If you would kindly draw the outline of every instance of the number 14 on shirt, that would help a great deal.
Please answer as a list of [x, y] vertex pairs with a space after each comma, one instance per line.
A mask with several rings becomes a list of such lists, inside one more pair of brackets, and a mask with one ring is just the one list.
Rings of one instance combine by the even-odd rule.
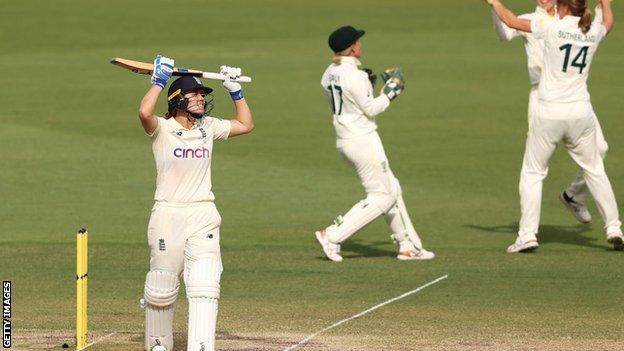
[[[588, 46], [584, 46], [580, 48], [578, 53], [574, 58], [571, 65], [573, 67], [579, 67], [579, 74], [582, 74], [583, 70], [587, 65], [586, 63], [587, 53], [589, 48]], [[567, 69], [569, 65], [569, 60], [571, 53], [573, 45], [571, 44], [567, 44], [559, 47], [561, 51], [565, 50], [565, 56], [562, 69], [563, 72], [567, 72]]]

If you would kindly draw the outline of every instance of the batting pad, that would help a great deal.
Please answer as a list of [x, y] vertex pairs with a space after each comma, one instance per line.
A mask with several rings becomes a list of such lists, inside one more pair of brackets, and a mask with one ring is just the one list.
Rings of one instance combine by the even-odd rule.
[[145, 305], [145, 349], [149, 350], [156, 345], [161, 345], [165, 347], [169, 350], [173, 350], [173, 331], [172, 333], [174, 310], [174, 303], [177, 297], [180, 282], [176, 274], [166, 271], [158, 271], [154, 270], [147, 273], [144, 293]]
[[185, 270], [184, 274], [189, 307], [188, 334], [188, 351], [211, 351], [215, 349], [215, 338], [216, 324], [218, 309], [218, 300], [220, 293], [220, 277], [222, 270], [222, 266], [219, 252], [215, 252], [206, 255], [198, 259], [187, 258], [185, 264]]
[[215, 350], [215, 338], [216, 324], [218, 309], [218, 300], [215, 298], [189, 298], [188, 343], [187, 351], [211, 351]]
[[147, 303], [154, 306], [162, 307], [170, 305], [174, 303], [177, 297], [180, 283], [177, 275], [171, 272], [159, 270], [153, 270], [147, 273], [144, 292], [144, 297]]
[[187, 298], [211, 298], [218, 299], [220, 292], [220, 277], [222, 270], [221, 258], [219, 252], [210, 253], [199, 259], [185, 258], [184, 278], [186, 287]]

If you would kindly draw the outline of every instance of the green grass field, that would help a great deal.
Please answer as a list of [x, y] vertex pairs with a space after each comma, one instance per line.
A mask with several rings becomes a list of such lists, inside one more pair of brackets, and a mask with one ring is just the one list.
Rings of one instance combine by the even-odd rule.
[[[0, 11], [0, 84], [4, 87], [0, 99], [0, 278], [13, 281], [13, 349], [59, 349], [64, 342], [73, 347], [75, 312], [75, 231], [85, 225], [90, 231], [89, 327], [92, 341], [116, 332], [88, 350], [143, 350], [143, 313], [138, 304], [148, 266], [146, 232], [156, 177], [150, 145], [137, 120], [138, 103], [149, 86], [149, 79], [107, 64], [115, 55], [149, 62], [158, 52], [175, 58], [178, 65], [215, 71], [222, 64], [241, 66], [255, 81], [244, 88], [257, 125], [253, 134], [217, 144], [213, 165], [213, 184], [222, 223], [223, 274], [216, 347], [222, 350], [283, 350], [314, 332], [442, 276], [448, 279], [320, 335], [299, 350], [623, 350], [624, 292], [623, 254], [612, 250], [603, 236], [602, 223], [592, 202], [593, 224], [578, 225], [556, 197], [575, 175], [576, 167], [561, 147], [553, 159], [544, 190], [539, 250], [535, 254], [509, 255], [504, 249], [514, 241], [519, 213], [517, 186], [526, 132], [527, 79], [525, 54], [521, 42], [500, 43], [493, 32], [488, 5], [476, 0], [372, 1], [119, 1], [22, 1], [4, 2]], [[318, 81], [331, 56], [326, 41], [330, 31], [345, 23], [365, 29], [363, 65], [378, 71], [399, 63], [404, 69], [408, 88], [377, 121], [391, 166], [401, 182], [410, 215], [427, 248], [438, 255], [430, 262], [399, 262], [385, 222], [380, 218], [342, 245], [346, 259], [338, 265], [325, 259], [312, 234], [364, 196], [356, 176], [335, 151], [334, 128]], [[619, 203], [624, 203], [623, 87], [624, 29], [618, 24], [597, 53], [590, 78], [590, 94], [610, 146], [607, 167]], [[176, 350], [186, 349], [186, 298], [181, 292], [176, 315]], [[216, 115], [230, 118], [234, 112], [227, 94], [214, 82], [206, 82], [216, 88]], [[507, 1], [515, 11], [530, 11], [532, 1]], [[624, 7], [615, 3], [616, 22], [624, 20]]]

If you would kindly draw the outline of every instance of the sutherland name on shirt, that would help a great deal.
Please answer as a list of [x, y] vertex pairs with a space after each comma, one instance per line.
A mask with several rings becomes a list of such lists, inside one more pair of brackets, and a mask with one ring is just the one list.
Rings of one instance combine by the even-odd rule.
[[562, 39], [578, 41], [583, 42], [588, 42], [595, 43], [597, 39], [595, 35], [585, 35], [577, 33], [573, 33], [565, 31], [559, 30], [558, 33], [558, 37]]

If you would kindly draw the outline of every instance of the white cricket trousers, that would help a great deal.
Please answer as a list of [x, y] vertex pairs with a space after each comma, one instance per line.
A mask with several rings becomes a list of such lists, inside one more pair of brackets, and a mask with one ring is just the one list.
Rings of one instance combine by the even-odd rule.
[[185, 267], [185, 260], [189, 262], [206, 256], [217, 257], [221, 266], [220, 249], [220, 231], [221, 217], [213, 202], [185, 203], [156, 202], [153, 207], [148, 226], [148, 243], [150, 250], [150, 270], [164, 270], [180, 275]]
[[[583, 169], [579, 168], [578, 172], [573, 180], [565, 190], [568, 195], [573, 198], [575, 202], [585, 204], [587, 199], [590, 194], [589, 189], [583, 175]], [[605, 139], [601, 126], [597, 117], [592, 109], [592, 115], [594, 119], [596, 132], [596, 141], [598, 150], [600, 155], [604, 159], [608, 150], [608, 144]], [[529, 129], [531, 124], [531, 120], [537, 115], [538, 103], [539, 103], [538, 94], [538, 84], [531, 87], [529, 96], [528, 119]]]
[[610, 183], [604, 168], [603, 160], [600, 154], [597, 139], [596, 119], [591, 104], [587, 102], [582, 102], [562, 104], [548, 103], [540, 101], [535, 111], [535, 115], [530, 121], [519, 185], [521, 208], [521, 218], [518, 233], [523, 242], [536, 240], [540, 217], [543, 179], [547, 176], [549, 160], [559, 142], [564, 142], [569, 154], [583, 171], [583, 177], [594, 199], [605, 224], [606, 234], [621, 233], [621, 227], [616, 200]]
[[326, 228], [328, 239], [333, 243], [341, 243], [376, 218], [383, 214], [395, 238], [399, 243], [408, 239], [418, 248], [422, 248], [422, 243], [412, 224], [402, 197], [402, 191], [398, 180], [391, 171], [381, 140], [377, 132], [374, 132], [354, 138], [337, 140], [337, 148], [343, 159], [355, 169], [367, 196], [355, 205], [343, 216], [339, 216], [333, 225]]

